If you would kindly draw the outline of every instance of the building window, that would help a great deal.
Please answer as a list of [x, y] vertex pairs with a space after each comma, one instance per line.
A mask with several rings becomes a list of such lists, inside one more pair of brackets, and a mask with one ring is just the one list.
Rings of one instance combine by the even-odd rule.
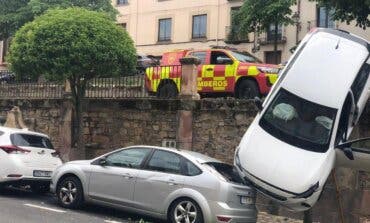
[[193, 24], [192, 31], [192, 37], [193, 39], [200, 38], [206, 38], [207, 26], [207, 15], [195, 15], [197, 16], [193, 16], [193, 21], [192, 26]]
[[[274, 24], [270, 24], [270, 25], [267, 31], [267, 41], [274, 41], [275, 39], [275, 35], [276, 25]], [[282, 26], [281, 24], [277, 26], [278, 31], [277, 34], [277, 40], [281, 40], [282, 38]]]
[[128, 4], [128, 0], [117, 0], [117, 5], [123, 5]]
[[118, 23], [117, 26], [123, 28], [125, 31], [127, 28], [127, 23]]
[[331, 28], [335, 28], [335, 22], [332, 17], [333, 17], [334, 11], [333, 9], [330, 9], [326, 7], [318, 7], [317, 10], [317, 27]]
[[159, 22], [158, 40], [159, 41], [170, 41], [171, 39], [171, 33], [172, 19], [170, 18], [166, 18], [168, 19], [160, 19]]
[[270, 64], [280, 64], [281, 62], [281, 56], [282, 52], [280, 51], [274, 52], [276, 51], [265, 51], [265, 63]]

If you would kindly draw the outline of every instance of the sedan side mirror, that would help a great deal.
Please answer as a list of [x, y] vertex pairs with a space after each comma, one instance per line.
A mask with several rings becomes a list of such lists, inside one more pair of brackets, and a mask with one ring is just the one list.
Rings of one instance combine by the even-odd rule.
[[107, 162], [105, 157], [104, 157], [100, 159], [99, 160], [99, 165], [103, 166], [107, 165]]
[[343, 148], [342, 150], [346, 157], [350, 160], [354, 160], [354, 157], [352, 149], [348, 147]]
[[262, 100], [258, 97], [255, 97], [254, 100], [255, 105], [259, 112], [263, 110], [263, 104]]

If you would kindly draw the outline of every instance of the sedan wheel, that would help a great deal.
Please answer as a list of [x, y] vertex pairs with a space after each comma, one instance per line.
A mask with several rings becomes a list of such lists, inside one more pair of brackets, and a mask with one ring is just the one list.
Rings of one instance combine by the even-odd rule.
[[58, 184], [57, 191], [58, 201], [61, 206], [68, 208], [78, 208], [82, 203], [83, 198], [82, 187], [81, 182], [75, 177], [67, 177]]
[[198, 223], [203, 222], [202, 217], [202, 215], [199, 207], [194, 201], [186, 199], [182, 199], [184, 200], [180, 200], [173, 205], [171, 219], [173, 223]]

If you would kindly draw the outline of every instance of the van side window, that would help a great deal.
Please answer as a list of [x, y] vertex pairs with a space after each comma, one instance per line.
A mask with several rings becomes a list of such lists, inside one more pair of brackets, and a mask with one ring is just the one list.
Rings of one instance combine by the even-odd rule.
[[351, 112], [352, 106], [352, 98], [350, 94], [351, 93], [349, 93], [346, 98], [344, 103], [340, 118], [338, 126], [338, 129], [335, 141], [335, 145], [338, 145], [339, 143], [339, 142], [347, 140], [347, 132], [349, 124], [349, 120]]
[[214, 65], [222, 65], [224, 64], [219, 62], [222, 61], [218, 59], [227, 59], [231, 60], [231, 58], [225, 53], [221, 51], [212, 51], [211, 54], [211, 64]]
[[364, 63], [356, 77], [356, 78], [351, 87], [351, 89], [353, 93], [355, 101], [356, 105], [360, 97], [369, 76], [370, 70], [370, 65], [366, 63]]
[[205, 52], [192, 52], [188, 55], [190, 56], [198, 58], [201, 62], [201, 64], [205, 64], [206, 63], [206, 59], [207, 53]]

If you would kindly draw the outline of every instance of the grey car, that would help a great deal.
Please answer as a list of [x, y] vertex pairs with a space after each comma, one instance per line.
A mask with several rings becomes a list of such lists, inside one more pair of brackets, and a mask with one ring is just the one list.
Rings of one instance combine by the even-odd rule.
[[170, 222], [179, 223], [199, 223], [204, 222], [208, 223], [221, 222], [256, 222], [255, 191], [243, 183], [233, 166], [207, 156], [191, 151], [149, 146], [134, 146], [117, 150], [94, 159], [90, 160], [68, 162], [55, 170], [52, 176], [51, 191], [56, 193], [60, 205], [66, 208], [78, 208], [85, 202], [102, 204], [162, 219], [166, 219]]

